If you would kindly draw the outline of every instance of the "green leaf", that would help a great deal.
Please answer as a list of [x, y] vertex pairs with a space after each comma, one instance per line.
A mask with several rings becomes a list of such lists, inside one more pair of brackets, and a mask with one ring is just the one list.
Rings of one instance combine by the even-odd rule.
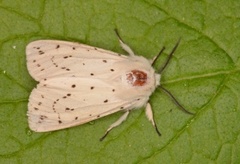
[[[14, 0], [1, 0], [0, 5], [0, 99], [0, 163], [213, 163], [240, 163], [240, 109], [239, 104], [240, 100], [240, 19], [240, 1], [231, 0], [227, 1], [192, 1], [188, 0], [170, 1], [145, 0], [141, 1], [113, 0], [94, 1], [72, 0], [65, 1], [57, 0], [48, 1]], [[144, 109], [132, 111], [127, 121], [111, 132], [103, 142], [99, 142], [99, 138], [103, 135], [108, 126], [121, 116], [121, 112], [89, 123], [68, 129], [45, 133], [36, 133], [29, 130], [26, 116], [28, 99], [31, 91], [37, 84], [29, 75], [26, 66], [25, 46], [30, 42], [39, 39], [54, 39], [75, 41], [121, 53], [125, 53], [120, 47], [114, 31], [116, 27], [124, 41], [130, 45], [136, 54], [140, 54], [150, 59], [154, 57], [164, 45], [167, 49], [165, 53], [155, 66], [159, 68], [179, 38], [181, 38], [181, 43], [169, 65], [162, 75], [161, 84], [170, 91], [186, 109], [196, 114], [192, 116], [182, 112], [164, 93], [157, 89], [150, 99], [156, 122], [162, 134], [160, 138], [145, 116]]]

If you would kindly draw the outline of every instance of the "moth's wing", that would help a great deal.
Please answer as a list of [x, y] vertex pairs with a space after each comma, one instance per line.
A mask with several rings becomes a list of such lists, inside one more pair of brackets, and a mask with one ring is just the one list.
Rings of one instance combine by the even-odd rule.
[[[39, 81], [37, 88], [33, 90], [30, 96], [28, 106], [28, 115], [29, 125], [32, 130], [40, 132], [45, 131], [51, 131], [79, 125], [124, 109], [126, 110], [139, 107], [146, 103], [151, 92], [148, 86], [153, 86], [150, 83], [144, 87], [136, 89], [135, 87], [125, 87], [129, 85], [124, 77], [128, 71], [138, 69], [148, 71], [153, 68], [145, 58], [135, 56], [131, 58], [98, 48], [88, 46], [76, 43], [59, 41], [51, 41], [43, 40], [30, 43], [27, 47], [27, 66], [30, 73], [35, 80]], [[149, 82], [154, 82], [150, 78]]]
[[67, 77], [73, 76], [77, 77], [78, 76], [93, 76], [97, 74], [98, 76], [102, 75], [112, 70], [109, 69], [112, 64], [117, 61], [126, 60], [127, 57], [116, 53], [99, 48], [89, 46], [82, 44], [70, 42], [63, 41], [47, 40], [38, 40], [40, 41], [35, 41], [28, 44], [26, 48], [27, 60], [27, 67], [32, 77], [37, 81], [51, 77], [62, 76], [69, 76]]
[[[39, 132], [53, 131], [79, 125], [99, 118], [116, 112], [121, 110], [133, 108], [134, 104], [138, 101], [137, 98], [124, 100], [115, 96], [115, 93], [120, 92], [119, 88], [114, 88], [110, 85], [98, 79], [92, 80], [87, 78], [59, 77], [40, 82], [36, 88], [32, 92], [29, 99], [28, 110], [28, 119], [30, 128], [34, 131]], [[76, 85], [73, 87], [71, 86]]]

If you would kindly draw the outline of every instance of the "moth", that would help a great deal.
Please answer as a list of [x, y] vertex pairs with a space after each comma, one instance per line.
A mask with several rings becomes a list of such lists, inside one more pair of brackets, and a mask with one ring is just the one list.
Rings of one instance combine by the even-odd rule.
[[30, 129], [36, 132], [45, 132], [58, 130], [83, 124], [100, 118], [120, 111], [125, 113], [107, 129], [104, 135], [100, 140], [103, 140], [112, 129], [122, 123], [133, 109], [139, 108], [145, 105], [146, 115], [149, 119], [159, 135], [161, 135], [155, 123], [151, 106], [148, 101], [150, 96], [158, 86], [168, 94], [181, 109], [187, 113], [192, 114], [183, 108], [172, 95], [171, 93], [160, 85], [161, 73], [166, 67], [178, 45], [179, 41], [175, 46], [161, 69], [157, 73], [152, 66], [160, 55], [161, 55], [165, 48], [164, 46], [156, 58], [149, 60], [141, 56], [137, 56], [128, 45], [124, 43], [116, 30], [117, 35], [121, 46], [130, 56], [124, 55], [103, 49], [82, 44], [64, 41], [52, 40], [40, 40], [29, 43], [26, 48], [27, 66], [30, 75], [38, 82], [37, 87], [32, 90], [29, 99], [27, 116]]

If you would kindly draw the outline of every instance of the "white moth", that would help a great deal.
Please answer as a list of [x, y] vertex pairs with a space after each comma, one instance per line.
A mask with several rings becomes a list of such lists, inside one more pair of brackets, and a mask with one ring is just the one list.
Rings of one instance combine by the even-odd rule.
[[[155, 88], [160, 85], [160, 79], [161, 75], [155, 72], [152, 66], [154, 60], [150, 61], [141, 56], [136, 56], [129, 46], [126, 45], [119, 36], [120, 44], [125, 51], [129, 53], [129, 56], [122, 55], [111, 51], [76, 43], [63, 41], [51, 40], [40, 40], [29, 43], [26, 48], [27, 60], [27, 67], [31, 76], [40, 83], [33, 90], [29, 98], [28, 109], [28, 120], [30, 129], [37, 132], [42, 132], [53, 131], [80, 125], [116, 112], [121, 111], [125, 112], [119, 119], [108, 128], [101, 140], [106, 136], [111, 129], [121, 124], [127, 117], [132, 109], [139, 108], [146, 105], [146, 114], [148, 118], [152, 123], [159, 135], [160, 135], [154, 120], [152, 110], [148, 101]], [[172, 55], [178, 44], [177, 44], [171, 54]], [[170, 93], [163, 88], [165, 92]]]

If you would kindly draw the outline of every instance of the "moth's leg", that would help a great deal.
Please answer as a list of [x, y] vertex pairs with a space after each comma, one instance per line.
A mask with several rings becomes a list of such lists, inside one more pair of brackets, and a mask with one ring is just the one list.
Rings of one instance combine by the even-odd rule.
[[118, 120], [111, 125], [110, 126], [106, 131], [104, 135], [102, 135], [104, 136], [100, 138], [100, 141], [102, 141], [108, 134], [111, 130], [119, 125], [124, 121], [126, 120], [129, 114], [129, 111], [126, 111]]
[[126, 44], [124, 42], [120, 36], [117, 30], [115, 29], [116, 34], [118, 37], [121, 47], [131, 56], [135, 56], [135, 55], [132, 49]]
[[148, 103], [147, 103], [145, 111], [146, 113], [146, 115], [149, 120], [149, 122], [150, 120], [152, 124], [156, 131], [159, 136], [161, 136], [161, 134], [157, 127], [157, 126], [154, 119], [152, 109], [150, 104]]

